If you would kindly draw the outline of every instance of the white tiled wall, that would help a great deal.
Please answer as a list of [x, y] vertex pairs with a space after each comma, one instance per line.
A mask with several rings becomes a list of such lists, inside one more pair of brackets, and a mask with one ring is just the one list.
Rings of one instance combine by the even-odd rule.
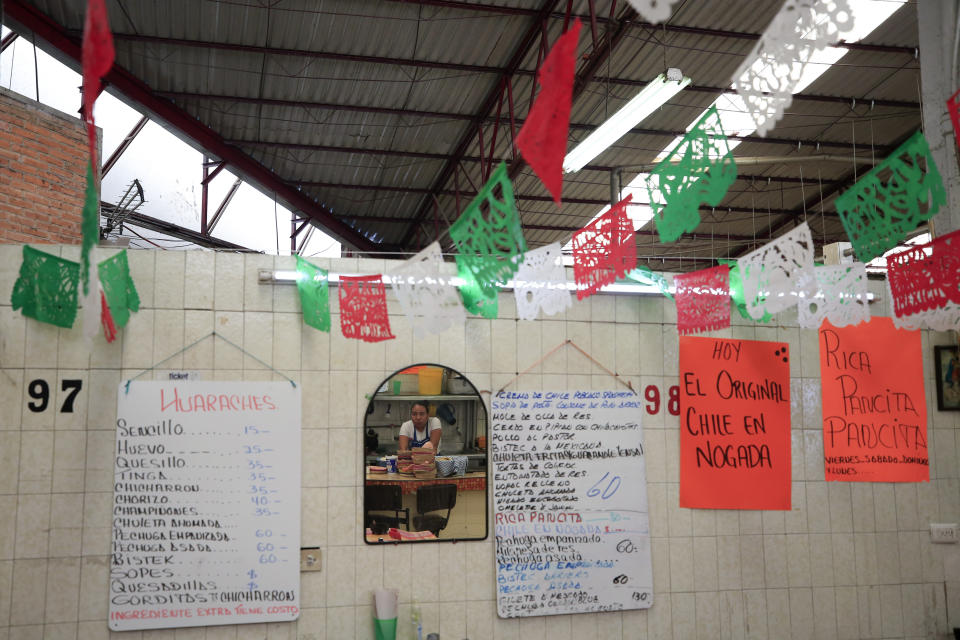
[[[371, 346], [341, 337], [337, 302], [332, 300], [333, 330], [329, 335], [302, 325], [295, 287], [256, 284], [258, 268], [291, 269], [291, 259], [229, 253], [129, 251], [129, 262], [144, 305], [112, 346], [98, 336], [88, 350], [76, 328], [68, 332], [25, 319], [8, 305], [20, 261], [20, 246], [0, 246], [0, 639], [107, 638], [107, 552], [110, 540], [113, 428], [117, 384], [215, 330], [296, 380], [303, 387], [302, 544], [322, 548], [323, 571], [302, 574], [300, 622], [116, 634], [131, 638], [372, 638], [371, 590], [381, 585], [401, 590], [401, 638], [411, 638], [407, 621], [412, 601], [419, 603], [426, 631], [438, 631], [443, 639], [585, 640], [615, 638], [945, 638], [960, 621], [960, 547], [930, 544], [929, 522], [960, 522], [959, 414], [937, 412], [932, 382], [931, 345], [951, 342], [948, 334], [924, 334], [932, 482], [919, 484], [827, 484], [823, 479], [818, 353], [815, 332], [798, 329], [785, 314], [777, 327], [738, 322], [719, 336], [790, 342], [792, 357], [793, 509], [787, 513], [690, 510], [678, 508], [678, 419], [665, 412], [644, 417], [656, 604], [648, 611], [500, 620], [496, 615], [492, 541], [376, 548], [361, 543], [360, 426], [367, 395], [392, 371], [416, 361], [435, 361], [465, 372], [480, 390], [496, 389], [568, 337], [637, 387], [656, 383], [663, 391], [677, 382], [677, 337], [673, 304], [660, 298], [602, 295], [577, 303], [564, 315], [531, 323], [516, 321], [512, 294], [502, 296], [498, 320], [469, 319], [463, 328], [415, 341], [408, 323], [391, 300], [391, 324], [397, 340]], [[267, 379], [275, 375], [225, 342], [208, 339], [162, 366], [200, 371], [206, 379]], [[515, 383], [520, 387], [607, 387], [616, 383], [574, 349], [565, 347]], [[56, 390], [64, 377], [84, 380], [74, 415], [28, 411], [26, 384], [41, 377]], [[348, 272], [378, 272], [384, 262], [345, 260], [321, 265]], [[53, 248], [75, 258], [75, 247]], [[885, 300], [871, 310], [883, 315]]]

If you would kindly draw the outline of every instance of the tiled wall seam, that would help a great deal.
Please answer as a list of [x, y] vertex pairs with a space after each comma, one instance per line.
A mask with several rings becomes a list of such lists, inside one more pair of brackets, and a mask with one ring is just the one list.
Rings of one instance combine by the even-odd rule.
[[[215, 329], [311, 391], [303, 394], [302, 544], [322, 549], [324, 570], [301, 575], [302, 616], [298, 622], [125, 633], [123, 638], [372, 638], [371, 589], [381, 585], [400, 589], [402, 622], [416, 600], [427, 628], [446, 638], [577, 638], [944, 638], [960, 613], [960, 559], [956, 547], [929, 544], [928, 522], [960, 520], [960, 480], [957, 414], [936, 412], [932, 375], [932, 345], [951, 343], [949, 334], [923, 332], [924, 371], [928, 398], [931, 482], [915, 484], [845, 484], [824, 482], [817, 333], [799, 329], [788, 312], [772, 327], [738, 320], [713, 336], [786, 341], [791, 348], [791, 389], [793, 509], [784, 513], [679, 509], [679, 419], [664, 411], [644, 417], [652, 544], [655, 606], [646, 611], [502, 620], [496, 617], [492, 530], [488, 541], [389, 548], [368, 547], [361, 542], [360, 425], [368, 394], [392, 371], [415, 361], [435, 361], [463, 371], [482, 391], [500, 388], [554, 346], [570, 338], [638, 389], [653, 383], [664, 392], [678, 381], [678, 346], [673, 305], [659, 298], [602, 295], [576, 303], [564, 314], [530, 323], [517, 321], [512, 294], [501, 295], [501, 318], [491, 321], [471, 317], [463, 328], [418, 341], [389, 293], [390, 320], [397, 340], [372, 345], [344, 339], [339, 330], [339, 307], [332, 289], [333, 330], [327, 335], [302, 325], [295, 287], [255, 284], [259, 268], [291, 268], [291, 258], [204, 252], [129, 251], [131, 269], [144, 305], [111, 346], [98, 335], [90, 352], [76, 329], [62, 331], [24, 318], [8, 305], [20, 261], [20, 245], [0, 245], [0, 507], [9, 518], [0, 518], [0, 638], [102, 638], [110, 636], [106, 624], [116, 386]], [[205, 380], [283, 379], [223, 342], [207, 339], [152, 373], [157, 379], [173, 368], [199, 371]], [[562, 349], [513, 383], [520, 389], [567, 387], [605, 388], [617, 383], [573, 349]], [[74, 415], [25, 411], [29, 380], [47, 378], [56, 390], [64, 377], [82, 378], [86, 392]], [[317, 260], [319, 265], [349, 273], [384, 270], [384, 260]], [[76, 260], [76, 246], [53, 246], [46, 249]], [[888, 301], [882, 299], [870, 309], [876, 316], [886, 314]], [[399, 638], [410, 638], [409, 625], [402, 625]]]

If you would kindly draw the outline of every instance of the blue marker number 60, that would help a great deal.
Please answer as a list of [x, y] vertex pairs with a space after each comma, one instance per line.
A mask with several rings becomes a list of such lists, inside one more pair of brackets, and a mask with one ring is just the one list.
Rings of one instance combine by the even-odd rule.
[[601, 479], [590, 488], [587, 492], [587, 497], [594, 497], [598, 495], [605, 500], [612, 496], [618, 489], [621, 483], [620, 476], [613, 476], [607, 484], [605, 488], [601, 489], [600, 487], [608, 477], [610, 474], [608, 472], [603, 475]]

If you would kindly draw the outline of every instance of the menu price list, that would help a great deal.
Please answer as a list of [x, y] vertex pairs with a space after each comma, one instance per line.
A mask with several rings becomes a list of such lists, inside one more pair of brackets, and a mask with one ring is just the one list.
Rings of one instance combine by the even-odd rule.
[[643, 442], [640, 421], [642, 402], [632, 391], [501, 391], [491, 401], [498, 614], [505, 618], [512, 617], [646, 608], [652, 605], [652, 583]]
[[109, 626], [112, 631], [294, 620], [299, 614], [299, 490], [300, 392], [288, 383], [132, 382], [119, 390], [109, 591]]

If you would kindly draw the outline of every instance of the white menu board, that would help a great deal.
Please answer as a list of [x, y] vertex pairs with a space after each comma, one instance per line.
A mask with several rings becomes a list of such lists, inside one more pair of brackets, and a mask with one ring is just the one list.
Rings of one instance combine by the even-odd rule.
[[109, 593], [109, 629], [117, 631], [175, 627], [290, 621], [299, 616], [300, 484], [301, 391], [287, 382], [256, 382], [136, 381], [119, 385]]
[[630, 391], [568, 391], [500, 391], [491, 401], [494, 508], [497, 572], [497, 607], [500, 618], [648, 608], [652, 605], [652, 578], [647, 495], [640, 398]]

